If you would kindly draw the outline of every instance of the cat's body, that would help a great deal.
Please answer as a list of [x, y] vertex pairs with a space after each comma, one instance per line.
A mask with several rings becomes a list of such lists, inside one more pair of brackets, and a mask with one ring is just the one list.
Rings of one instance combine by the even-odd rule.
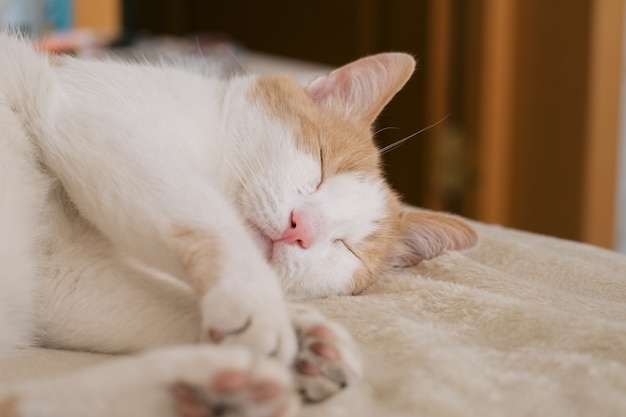
[[[220, 347], [171, 348], [62, 378], [13, 387], [0, 396], [0, 416], [64, 415], [199, 415], [198, 409], [210, 410], [218, 402], [228, 402], [239, 415], [269, 415], [282, 406], [288, 415], [292, 401], [287, 368], [293, 368], [297, 384], [310, 399], [322, 399], [358, 378], [359, 364], [346, 331], [311, 310], [284, 300], [361, 292], [389, 266], [413, 264], [449, 249], [460, 249], [473, 244], [476, 235], [462, 221], [442, 215], [402, 211], [399, 201], [383, 180], [369, 127], [379, 112], [408, 79], [414, 67], [413, 59], [403, 54], [386, 54], [358, 61], [315, 81], [305, 89], [286, 76], [242, 76], [225, 81], [185, 69], [78, 60], [37, 54], [24, 42], [0, 34], [0, 352], [34, 344], [60, 348], [121, 353], [202, 342]], [[271, 394], [252, 401], [231, 398], [219, 389], [221, 380], [245, 392], [272, 385]], [[120, 373], [130, 375], [126, 386], [137, 395], [120, 401]], [[63, 400], [60, 390], [77, 390], [71, 400]], [[109, 400], [117, 404], [95, 409], [92, 404]], [[198, 387], [211, 376], [214, 385]], [[261, 359], [269, 353], [276, 361]]]

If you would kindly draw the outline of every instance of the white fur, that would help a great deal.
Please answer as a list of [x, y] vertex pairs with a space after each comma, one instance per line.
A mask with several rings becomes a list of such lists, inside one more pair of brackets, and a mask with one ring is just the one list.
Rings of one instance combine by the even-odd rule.
[[0, 353], [9, 349], [32, 343], [34, 326], [33, 302], [35, 282], [41, 260], [37, 257], [38, 247], [46, 233], [42, 219], [42, 213], [47, 185], [45, 177], [38, 171], [34, 157], [36, 150], [22, 128], [17, 112], [44, 99], [28, 93], [27, 85], [42, 89], [44, 95], [45, 89], [39, 76], [40, 58], [28, 50], [23, 51], [19, 42], [5, 40], [0, 51], [0, 79], [9, 81], [0, 82], [0, 272]]
[[72, 374], [16, 386], [7, 391], [7, 395], [14, 393], [30, 400], [17, 405], [17, 415], [32, 417], [56, 417], [139, 416], [166, 417], [175, 415], [176, 405], [169, 389], [163, 389], [182, 383], [193, 387], [214, 401], [231, 406], [246, 416], [261, 417], [276, 413], [279, 408], [286, 407], [284, 415], [290, 415], [297, 407], [296, 399], [289, 390], [274, 400], [255, 403], [248, 395], [236, 395], [217, 392], [212, 387], [212, 380], [224, 366], [245, 373], [253, 381], [273, 380], [282, 387], [290, 388], [291, 382], [288, 372], [282, 367], [268, 359], [257, 358], [245, 349], [232, 347], [228, 349], [202, 346], [195, 346], [159, 350], [89, 368]]
[[0, 294], [0, 351], [29, 343], [32, 329], [32, 293], [38, 264], [35, 254], [39, 224], [38, 219], [43, 201], [43, 181], [36, 173], [28, 158], [31, 151], [22, 132], [11, 128], [14, 115], [5, 108], [0, 108], [0, 140], [3, 145], [0, 155], [0, 228], [2, 234], [0, 241], [0, 263], [2, 270], [2, 278]]

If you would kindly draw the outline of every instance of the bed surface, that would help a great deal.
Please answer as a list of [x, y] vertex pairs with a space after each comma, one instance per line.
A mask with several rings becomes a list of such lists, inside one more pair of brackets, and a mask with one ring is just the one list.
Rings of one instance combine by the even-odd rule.
[[[365, 376], [362, 382], [323, 404], [304, 407], [302, 416], [534, 416], [626, 416], [626, 256], [586, 245], [490, 226], [476, 224], [480, 237], [480, 245], [464, 253], [449, 253], [410, 269], [400, 270], [387, 274], [364, 294], [352, 297], [336, 297], [310, 302], [326, 314], [347, 326], [359, 343], [365, 363]], [[34, 349], [16, 353], [0, 361], [0, 380], [4, 382], [65, 371], [108, 359], [104, 356], [83, 353]]]

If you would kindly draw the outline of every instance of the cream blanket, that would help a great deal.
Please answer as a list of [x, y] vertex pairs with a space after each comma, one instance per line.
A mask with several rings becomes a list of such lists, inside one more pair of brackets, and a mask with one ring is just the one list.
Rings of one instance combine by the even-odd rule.
[[[412, 268], [388, 274], [364, 294], [356, 297], [337, 297], [311, 302], [323, 311], [348, 327], [360, 344], [366, 365], [365, 380], [323, 404], [304, 407], [302, 417], [354, 416], [359, 417], [410, 416], [626, 416], [626, 256], [580, 244], [496, 227], [477, 224], [481, 243], [475, 248], [462, 254], [450, 253]], [[31, 349], [0, 362], [0, 379], [5, 381], [58, 372], [107, 359], [96, 355]]]

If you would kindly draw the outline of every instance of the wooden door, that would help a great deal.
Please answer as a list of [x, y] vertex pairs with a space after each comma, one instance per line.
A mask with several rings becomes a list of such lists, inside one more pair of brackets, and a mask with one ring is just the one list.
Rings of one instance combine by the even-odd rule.
[[476, 149], [476, 179], [472, 195], [474, 217], [480, 220], [610, 247], [615, 245], [615, 209], [622, 51], [623, 1], [564, 0], [547, 2], [542, 0], [482, 0], [473, 3], [469, 35], [475, 42], [468, 46], [474, 57], [471, 64], [473, 68], [466, 82], [471, 92], [467, 98], [468, 134]]

